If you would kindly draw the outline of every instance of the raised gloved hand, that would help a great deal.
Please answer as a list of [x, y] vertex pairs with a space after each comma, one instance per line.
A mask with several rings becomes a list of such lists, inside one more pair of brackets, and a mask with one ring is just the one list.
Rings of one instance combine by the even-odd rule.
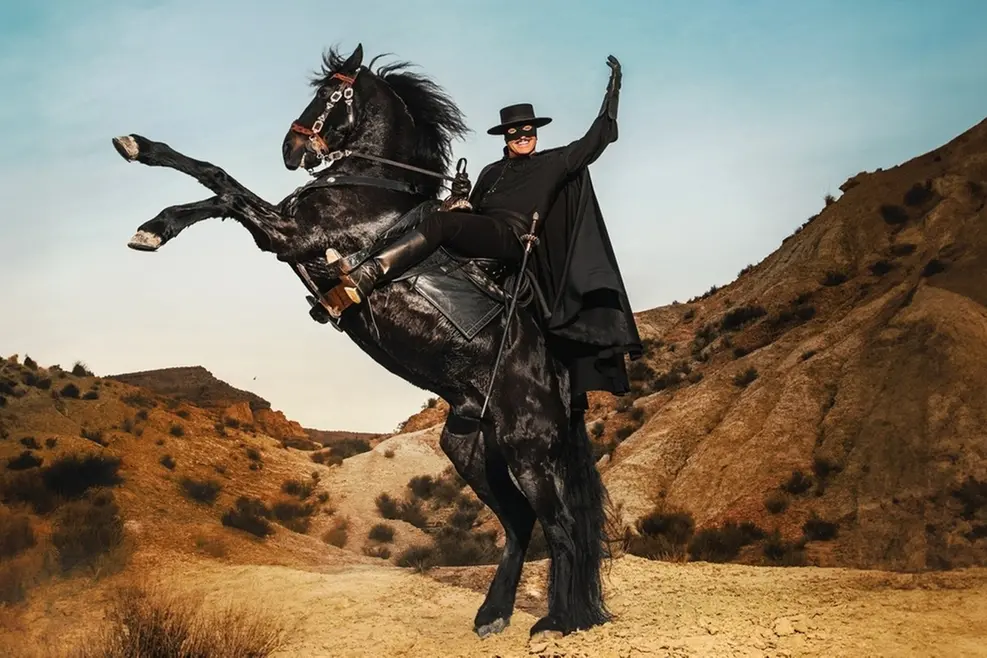
[[611, 93], [620, 89], [621, 79], [622, 75], [620, 62], [613, 55], [609, 55], [607, 59], [607, 64], [611, 69], [611, 75], [608, 87], [608, 93]]
[[622, 74], [620, 62], [613, 55], [609, 55], [607, 59], [607, 64], [611, 69], [611, 76], [608, 85], [604, 103], [607, 114], [611, 120], [616, 120]]
[[471, 190], [471, 183], [467, 175], [463, 173], [459, 173], [455, 177], [450, 187], [451, 195], [458, 197], [469, 197]]

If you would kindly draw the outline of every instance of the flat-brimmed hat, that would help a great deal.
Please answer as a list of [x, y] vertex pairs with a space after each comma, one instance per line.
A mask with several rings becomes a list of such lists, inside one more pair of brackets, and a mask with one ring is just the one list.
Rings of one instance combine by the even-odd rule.
[[549, 117], [536, 117], [531, 103], [521, 103], [505, 107], [500, 110], [500, 117], [501, 123], [489, 129], [487, 133], [491, 135], [503, 135], [510, 127], [529, 124], [536, 128], [542, 126], [546, 125], [553, 120]]

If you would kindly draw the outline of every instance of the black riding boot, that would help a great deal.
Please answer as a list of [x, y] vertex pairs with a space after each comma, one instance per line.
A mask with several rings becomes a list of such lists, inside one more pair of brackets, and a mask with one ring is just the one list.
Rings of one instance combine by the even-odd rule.
[[377, 284], [394, 279], [402, 273], [428, 256], [432, 251], [425, 236], [417, 230], [412, 230], [402, 236], [396, 241], [376, 255], [350, 271], [344, 273], [340, 278], [340, 282], [327, 296], [335, 311], [340, 313], [352, 304], [359, 304], [373, 291]]

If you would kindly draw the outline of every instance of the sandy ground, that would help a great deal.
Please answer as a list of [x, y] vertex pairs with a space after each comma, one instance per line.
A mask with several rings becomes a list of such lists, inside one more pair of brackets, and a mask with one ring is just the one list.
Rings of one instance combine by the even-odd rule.
[[[159, 561], [154, 572], [177, 590], [205, 595], [208, 604], [237, 603], [278, 618], [286, 627], [288, 642], [276, 656], [375, 657], [486, 657], [551, 656], [609, 657], [762, 656], [937, 656], [948, 657], [987, 656], [987, 569], [919, 574], [813, 568], [771, 568], [699, 563], [661, 563], [625, 556], [615, 560], [607, 578], [608, 598], [617, 619], [608, 625], [556, 640], [529, 641], [528, 630], [544, 609], [544, 562], [528, 564], [519, 592], [519, 607], [509, 628], [500, 635], [481, 640], [472, 633], [472, 620], [491, 572], [487, 568], [438, 569], [424, 576], [400, 568], [372, 565], [345, 565], [315, 571], [279, 566], [236, 566], [201, 560]], [[52, 620], [61, 606], [46, 605], [29, 625], [34, 630]]]

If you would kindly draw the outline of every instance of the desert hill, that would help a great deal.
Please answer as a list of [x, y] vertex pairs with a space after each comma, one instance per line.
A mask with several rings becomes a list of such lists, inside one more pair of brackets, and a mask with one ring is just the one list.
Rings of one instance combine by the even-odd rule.
[[202, 366], [186, 366], [119, 374], [108, 376], [111, 379], [147, 389], [157, 394], [182, 399], [204, 408], [226, 407], [241, 402], [246, 402], [252, 411], [271, 409], [271, 403], [254, 393], [236, 388], [225, 382], [218, 379], [210, 372]]

